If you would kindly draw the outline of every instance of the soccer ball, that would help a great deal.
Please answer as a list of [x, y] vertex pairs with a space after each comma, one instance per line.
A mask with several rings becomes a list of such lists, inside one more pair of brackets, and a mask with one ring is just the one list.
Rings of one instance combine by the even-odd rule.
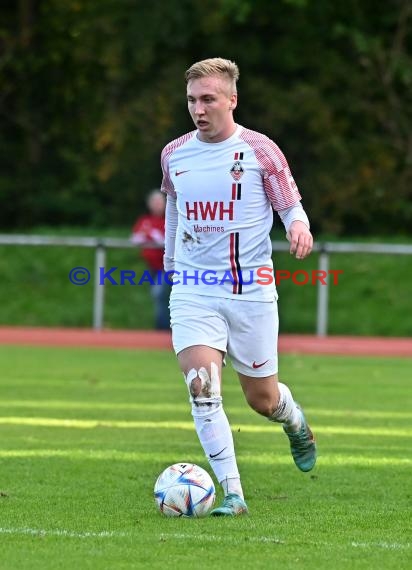
[[177, 463], [166, 468], [159, 476], [154, 487], [154, 495], [157, 506], [160, 512], [166, 516], [173, 517], [201, 517], [206, 516], [214, 504], [215, 498], [215, 489], [214, 484], [210, 476], [204, 469], [197, 465], [186, 463]]

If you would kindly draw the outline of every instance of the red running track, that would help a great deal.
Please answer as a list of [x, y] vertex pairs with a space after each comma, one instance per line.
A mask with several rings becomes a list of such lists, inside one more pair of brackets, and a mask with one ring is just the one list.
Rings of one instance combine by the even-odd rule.
[[[171, 336], [169, 332], [122, 330], [109, 330], [95, 331], [91, 329], [20, 327], [0, 327], [0, 344], [6, 345], [49, 346], [102, 347], [137, 349], [172, 349]], [[412, 357], [412, 338], [331, 336], [325, 337], [318, 337], [310, 335], [293, 335], [285, 334], [279, 336], [279, 353], [286, 353], [348, 355], [371, 356]]]

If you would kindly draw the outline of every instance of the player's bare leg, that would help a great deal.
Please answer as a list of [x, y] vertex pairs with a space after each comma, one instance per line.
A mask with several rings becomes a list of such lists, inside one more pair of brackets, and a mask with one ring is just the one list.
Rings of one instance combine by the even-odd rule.
[[301, 409], [295, 402], [289, 389], [285, 384], [278, 382], [277, 374], [261, 378], [247, 376], [239, 373], [240, 382], [248, 404], [258, 413], [266, 417], [271, 421], [283, 424], [283, 428], [290, 441], [291, 452], [295, 463], [301, 471], [309, 471], [314, 467], [316, 460], [316, 446], [314, 438]]
[[178, 355], [178, 360], [189, 391], [193, 417], [197, 433], [201, 444], [218, 481], [222, 486], [225, 496], [224, 502], [222, 506], [212, 511], [212, 516], [230, 516], [247, 513], [247, 507], [244, 501], [243, 492], [236, 460], [232, 432], [222, 405], [221, 386], [221, 377], [224, 354], [220, 351], [202, 344], [183, 349]]

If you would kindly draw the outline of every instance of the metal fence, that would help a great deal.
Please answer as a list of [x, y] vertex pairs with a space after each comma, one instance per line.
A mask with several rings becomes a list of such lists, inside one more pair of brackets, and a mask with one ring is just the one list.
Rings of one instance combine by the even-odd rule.
[[[126, 239], [87, 237], [68, 237], [8, 234], [0, 234], [0, 245], [49, 246], [75, 246], [95, 249], [95, 262], [93, 308], [93, 328], [100, 331], [104, 325], [104, 285], [99, 285], [99, 268], [105, 266], [107, 249], [116, 248], [134, 248], [138, 247]], [[329, 256], [333, 253], [362, 253], [400, 255], [412, 255], [412, 245], [376, 243], [366, 244], [362, 243], [328, 242], [317, 242], [314, 246], [314, 251], [319, 253], [318, 270], [328, 273], [329, 267]], [[329, 288], [328, 280], [323, 284], [318, 279], [317, 288], [316, 334], [322, 337], [327, 335], [328, 327], [328, 310]], [[273, 251], [289, 251], [289, 244], [285, 241], [272, 241]]]

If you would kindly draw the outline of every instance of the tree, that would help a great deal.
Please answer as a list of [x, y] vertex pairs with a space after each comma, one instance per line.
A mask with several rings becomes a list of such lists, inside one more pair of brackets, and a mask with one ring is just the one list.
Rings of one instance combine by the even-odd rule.
[[0, 8], [0, 133], [2, 168], [0, 174], [0, 220], [4, 228], [30, 228], [38, 224], [129, 225], [143, 206], [146, 192], [160, 183], [159, 154], [165, 142], [192, 128], [186, 109], [183, 72], [196, 59], [218, 55], [236, 60], [240, 67], [238, 122], [267, 133], [283, 148], [302, 192], [316, 232], [355, 233], [407, 231], [412, 221], [411, 4], [406, 0], [380, 2], [348, 0], [345, 4], [310, 0], [168, 0], [98, 0], [5, 0]]

